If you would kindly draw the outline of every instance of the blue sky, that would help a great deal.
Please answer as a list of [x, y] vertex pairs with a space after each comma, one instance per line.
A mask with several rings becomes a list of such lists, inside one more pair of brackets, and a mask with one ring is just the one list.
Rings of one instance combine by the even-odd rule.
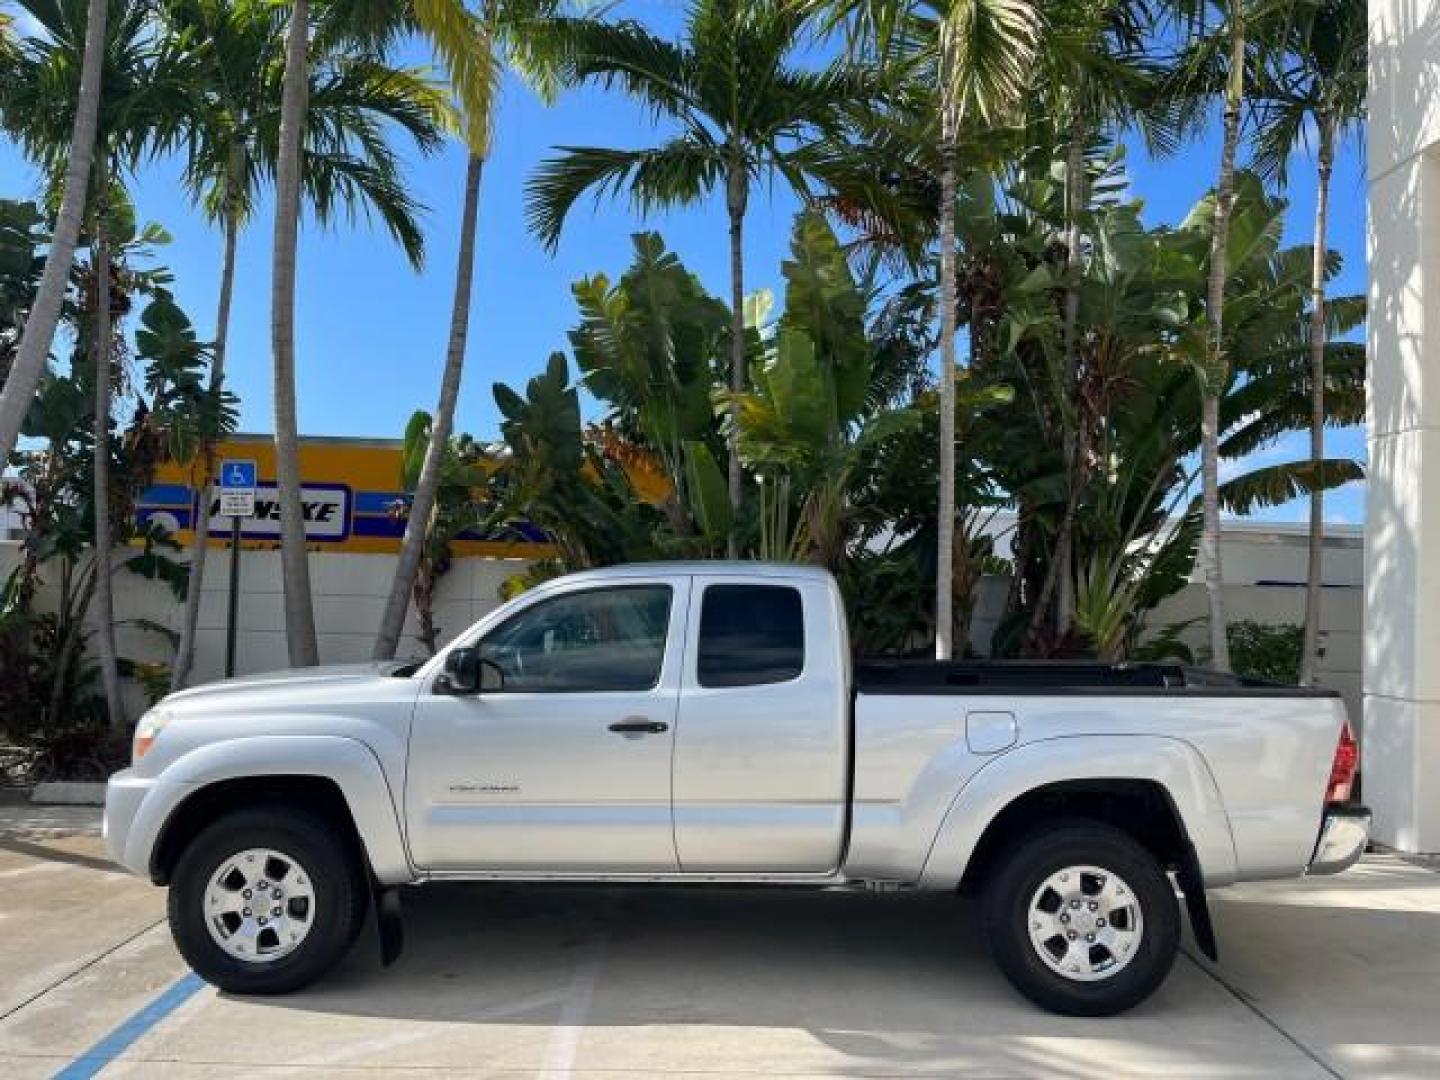
[[[482, 191], [473, 314], [457, 427], [483, 438], [496, 436], [498, 416], [490, 389], [496, 380], [519, 385], [541, 369], [549, 352], [567, 348], [565, 333], [576, 321], [570, 283], [596, 271], [617, 275], [629, 262], [631, 233], [654, 228], [716, 295], [728, 294], [726, 221], [720, 200], [642, 220], [624, 201], [578, 205], [553, 256], [532, 239], [524, 225], [523, 186], [535, 167], [558, 145], [646, 146], [654, 135], [649, 116], [617, 95], [581, 89], [547, 108], [513, 81], [507, 85]], [[299, 420], [303, 434], [399, 437], [412, 410], [433, 407], [445, 348], [465, 165], [462, 148], [453, 145], [430, 159], [407, 153], [412, 193], [426, 207], [427, 263], [417, 275], [383, 232], [362, 220], [325, 231], [307, 224], [300, 241], [297, 314]], [[174, 238], [159, 258], [175, 272], [177, 297], [204, 336], [213, 326], [220, 257], [220, 238], [188, 203], [179, 182], [179, 162], [162, 159], [147, 166], [130, 185], [142, 219], [161, 222]], [[269, 318], [270, 203], [265, 200], [241, 242], [228, 364], [231, 389], [240, 396], [242, 430], [271, 429]], [[1170, 159], [1154, 161], [1132, 148], [1127, 167], [1150, 224], [1178, 221], [1209, 186], [1219, 155], [1214, 132]], [[1364, 292], [1364, 164], [1354, 144], [1342, 152], [1336, 168], [1330, 243], [1346, 257], [1339, 291]], [[747, 219], [746, 288], [776, 287], [796, 201], [778, 189], [755, 193]], [[1301, 159], [1292, 168], [1287, 242], [1309, 242], [1315, 188], [1309, 161]], [[36, 174], [10, 144], [0, 140], [0, 197], [28, 197], [36, 192]], [[1327, 498], [1327, 517], [1337, 522], [1363, 520], [1363, 491], [1356, 485]], [[660, 0], [630, 1], [625, 9], [661, 29], [675, 26], [675, 6]], [[1271, 463], [1305, 456], [1305, 437], [1297, 434], [1259, 456]], [[1330, 434], [1330, 452], [1363, 456], [1365, 439], [1358, 430]], [[1301, 520], [1306, 508], [1298, 502], [1262, 514], [1276, 520]]]

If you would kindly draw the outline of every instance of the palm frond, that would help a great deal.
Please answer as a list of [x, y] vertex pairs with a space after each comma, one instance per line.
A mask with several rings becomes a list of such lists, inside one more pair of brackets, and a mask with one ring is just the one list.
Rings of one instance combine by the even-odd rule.
[[955, 109], [958, 120], [972, 119], [988, 126], [1000, 126], [1011, 121], [1013, 112], [1029, 80], [1030, 71], [1042, 33], [1043, 17], [1039, 6], [1026, 0], [956, 0], [943, 6], [936, 21], [942, 106]]
[[1221, 484], [1217, 491], [1222, 509], [1234, 514], [1245, 515], [1262, 508], [1278, 506], [1316, 490], [1329, 490], [1347, 483], [1363, 480], [1365, 476], [1363, 465], [1353, 459], [1339, 458], [1316, 462], [1308, 460], [1285, 463], [1260, 468]]
[[693, 112], [703, 107], [692, 84], [693, 60], [683, 48], [653, 35], [641, 24], [632, 20], [614, 22], [572, 20], [560, 31], [566, 34], [563, 57], [569, 80], [576, 83], [593, 81], [604, 87], [618, 89], [645, 105], [656, 116], [678, 116]]
[[424, 262], [425, 239], [419, 221], [426, 208], [411, 196], [394, 162], [378, 162], [343, 152], [330, 153], [307, 151], [302, 179], [303, 188], [320, 224], [330, 224], [338, 218], [351, 222], [360, 217], [377, 219], [404, 251], [408, 261], [418, 269]]
[[543, 162], [527, 186], [527, 220], [532, 231], [553, 251], [558, 242], [564, 221], [576, 201], [587, 191], [593, 191], [596, 200], [621, 194], [627, 189], [634, 206], [643, 211], [691, 202], [715, 186], [723, 174], [723, 162], [718, 149], [678, 138], [653, 149], [625, 150], [590, 147], [560, 147], [561, 155]]

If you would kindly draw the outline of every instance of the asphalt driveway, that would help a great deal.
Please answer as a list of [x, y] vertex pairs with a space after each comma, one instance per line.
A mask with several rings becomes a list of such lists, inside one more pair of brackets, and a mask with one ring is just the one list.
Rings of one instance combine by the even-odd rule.
[[1087, 1076], [1283, 1077], [1440, 1076], [1440, 874], [1396, 859], [1375, 857], [1342, 877], [1236, 888], [1214, 897], [1223, 965], [1182, 957], [1166, 986], [1141, 1009], [1110, 1020], [1070, 1020], [1042, 1014], [1013, 993], [986, 957], [969, 905], [949, 898], [710, 889], [454, 886], [410, 890], [405, 897], [408, 946], [398, 966], [381, 971], [370, 934], [338, 971], [310, 990], [284, 998], [246, 999], [219, 994], [188, 973], [168, 940], [162, 892], [114, 871], [104, 860], [96, 811], [0, 807], [0, 1076], [153, 1076], [157, 1077], [455, 1075], [494, 1077]]

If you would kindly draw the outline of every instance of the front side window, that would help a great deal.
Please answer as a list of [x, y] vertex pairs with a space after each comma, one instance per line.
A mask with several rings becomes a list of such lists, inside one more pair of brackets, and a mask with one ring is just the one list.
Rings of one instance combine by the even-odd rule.
[[504, 679], [499, 689], [505, 692], [595, 692], [647, 690], [658, 684], [664, 654], [671, 602], [671, 587], [664, 585], [642, 585], [572, 593], [536, 603], [489, 632], [478, 646], [487, 685], [496, 674]]
[[797, 589], [787, 586], [720, 584], [707, 586], [703, 594], [696, 673], [701, 687], [735, 687], [783, 682], [799, 677], [804, 667], [804, 634], [801, 596]]

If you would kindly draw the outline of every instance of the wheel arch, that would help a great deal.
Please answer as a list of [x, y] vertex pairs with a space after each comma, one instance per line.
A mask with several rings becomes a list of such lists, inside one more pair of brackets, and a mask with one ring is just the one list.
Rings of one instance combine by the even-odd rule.
[[[1051, 816], [1096, 818], [1127, 831], [1168, 865], [1184, 867], [1187, 852], [1193, 857], [1205, 885], [1216, 886], [1235, 881], [1236, 857], [1229, 822], [1216, 784], [1199, 753], [1182, 740], [1155, 736], [1072, 736], [1030, 743], [993, 759], [958, 793], [942, 821], [920, 877], [922, 888], [948, 890], [975, 884], [1006, 841]], [[1146, 824], [1137, 827], [1132, 817], [1141, 814]]]
[[132, 844], [148, 844], [148, 854], [126, 859], [126, 865], [145, 866], [156, 884], [166, 884], [180, 850], [215, 814], [261, 802], [294, 802], [337, 820], [353, 834], [375, 878], [384, 885], [414, 880], [393, 796], [378, 759], [365, 744], [347, 737], [309, 736], [264, 736], [209, 744], [176, 760], [165, 771], [158, 786], [144, 806], [129, 839]]
[[1190, 844], [1172, 797], [1158, 781], [1127, 778], [1058, 781], [1038, 787], [1014, 798], [987, 824], [967, 862], [958, 887], [965, 893], [977, 891], [999, 859], [1018, 841], [1050, 823], [1075, 820], [1094, 821], [1111, 826], [1137, 840], [1164, 868], [1179, 868]]
[[176, 805], [162, 826], [152, 850], [149, 867], [151, 881], [159, 885], [169, 885], [177, 862], [186, 847], [209, 823], [230, 812], [260, 805], [280, 805], [302, 809], [336, 823], [345, 831], [359, 854], [368, 858], [348, 803], [338, 785], [331, 778], [311, 775], [279, 774], [264, 776], [249, 776], [216, 781], [194, 790]]

